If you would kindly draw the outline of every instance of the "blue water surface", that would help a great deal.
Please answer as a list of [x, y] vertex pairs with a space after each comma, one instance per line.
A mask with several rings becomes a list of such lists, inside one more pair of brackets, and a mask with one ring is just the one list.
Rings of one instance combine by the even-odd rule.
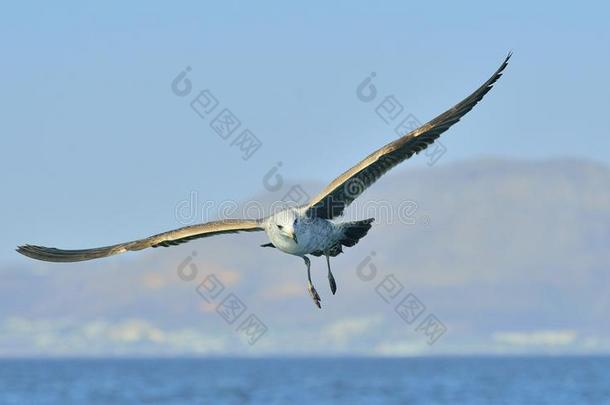
[[364, 404], [551, 404], [610, 403], [610, 357], [442, 357], [393, 359], [381, 358], [318, 358], [226, 359], [22, 359], [0, 360], [0, 403], [195, 403], [214, 404], [218, 403], [325, 404], [329, 403]]

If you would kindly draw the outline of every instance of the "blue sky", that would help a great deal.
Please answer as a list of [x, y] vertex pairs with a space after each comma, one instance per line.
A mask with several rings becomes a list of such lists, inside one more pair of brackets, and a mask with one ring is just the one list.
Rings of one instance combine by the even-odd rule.
[[[159, 283], [190, 250], [176, 251], [162, 261], [159, 253], [83, 266], [92, 279], [75, 269], [50, 276], [47, 265], [28, 261], [13, 250], [17, 244], [34, 243], [68, 248], [91, 247], [135, 239], [183, 225], [176, 216], [176, 207], [195, 191], [201, 201], [243, 200], [267, 193], [262, 180], [280, 161], [283, 184], [271, 197], [280, 198], [294, 182], [323, 185], [378, 147], [395, 138], [392, 127], [376, 116], [375, 108], [382, 96], [394, 96], [408, 113], [424, 123], [462, 99], [489, 77], [510, 50], [515, 53], [505, 75], [484, 101], [441, 139], [447, 150], [433, 170], [488, 156], [543, 163], [566, 158], [600, 164], [589, 174], [587, 163], [582, 167], [587, 176], [610, 165], [610, 140], [606, 119], [610, 105], [610, 35], [608, 2], [570, 3], [513, 1], [491, 5], [487, 2], [304, 2], [226, 2], [67, 3], [15, 2], [3, 6], [0, 15], [1, 84], [0, 157], [1, 200], [0, 267], [4, 287], [37, 284], [48, 294], [19, 293], [7, 303], [3, 329], [32, 335], [48, 326], [46, 321], [9, 319], [39, 315], [61, 317], [67, 307], [84, 307], [76, 325], [100, 326], [94, 315], [100, 305], [111, 320], [132, 330], [132, 322], [115, 316], [125, 313], [128, 285], [118, 285], [101, 271], [128, 264], [125, 281], [142, 282], [146, 292], [175, 281]], [[243, 160], [239, 149], [213, 132], [209, 122], [221, 108], [228, 108], [263, 144], [249, 160]], [[515, 339], [569, 340], [582, 327], [568, 323], [539, 325], [536, 315], [529, 325], [538, 326]], [[245, 257], [258, 257], [259, 251], [249, 250], [241, 257], [215, 258], [213, 264], [231, 280], [249, 279]], [[202, 120], [189, 104], [205, 88], [220, 101], [214, 114]], [[381, 312], [345, 319], [342, 307], [335, 310], [336, 325], [356, 333], [361, 325], [375, 325]], [[370, 104], [356, 97], [357, 86], [374, 71], [379, 98]], [[99, 277], [101, 288], [94, 291], [100, 301], [87, 305], [87, 294], [71, 296], [57, 287], [66, 284], [77, 290]], [[172, 93], [171, 82], [188, 66], [192, 92], [183, 98]], [[148, 294], [130, 316], [161, 314], [165, 301], [150, 310]], [[294, 258], [271, 256], [261, 259], [271, 270], [292, 266]], [[417, 156], [396, 171], [428, 170], [425, 156]], [[299, 280], [288, 279], [290, 299], [300, 299]], [[514, 341], [519, 320], [499, 331]], [[368, 251], [364, 249], [342, 263], [355, 266]], [[606, 197], [585, 195], [594, 207], [603, 206]], [[544, 320], [559, 318], [559, 309], [550, 309]], [[190, 313], [190, 302], [177, 301], [184, 313]], [[122, 297], [116, 304], [104, 302], [108, 295]], [[430, 292], [442, 275], [431, 274]], [[459, 322], [450, 326], [466, 334], [468, 330]], [[185, 291], [181, 283], [174, 291], [179, 298]], [[251, 286], [234, 281], [242, 293]], [[254, 249], [260, 239], [248, 238]], [[188, 286], [189, 301], [197, 299]], [[570, 166], [561, 163], [557, 166], [567, 172]], [[251, 297], [266, 296], [257, 289]], [[604, 217], [596, 211], [588, 219]], [[222, 240], [209, 245], [220, 249]]]
[[[3, 88], [0, 159], [3, 193], [1, 208], [4, 227], [12, 230], [0, 236], [0, 260], [16, 260], [11, 248], [17, 243], [29, 241], [73, 245], [104, 243], [141, 236], [175, 225], [174, 206], [192, 191], [205, 192], [207, 200], [242, 199], [262, 191], [261, 178], [278, 161], [283, 161], [282, 174], [287, 178], [327, 181], [394, 136], [390, 128], [375, 115], [373, 107], [355, 98], [355, 87], [372, 71], [381, 94], [394, 94], [421, 122], [431, 118], [464, 97], [490, 75], [510, 49], [516, 53], [504, 79], [479, 108], [443, 139], [448, 151], [442, 163], [486, 155], [525, 158], [576, 157], [610, 163], [610, 143], [605, 116], [610, 106], [608, 4], [562, 5], [554, 3], [511, 2], [489, 7], [487, 3], [383, 2], [325, 2], [304, 4], [227, 2], [170, 4], [157, 2], [119, 3], [32, 4], [23, 2], [4, 6], [0, 18], [0, 44], [3, 55], [0, 73]], [[194, 89], [209, 88], [265, 145], [247, 162], [190, 110], [188, 102], [171, 93], [170, 82], [185, 66], [191, 66]], [[316, 149], [316, 160], [300, 154]]]

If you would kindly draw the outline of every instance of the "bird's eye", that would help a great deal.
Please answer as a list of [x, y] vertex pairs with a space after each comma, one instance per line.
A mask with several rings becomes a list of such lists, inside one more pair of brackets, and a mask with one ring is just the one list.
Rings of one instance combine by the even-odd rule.
[[278, 224], [277, 226], [279, 230], [280, 228], [280, 230], [283, 229], [283, 226]]

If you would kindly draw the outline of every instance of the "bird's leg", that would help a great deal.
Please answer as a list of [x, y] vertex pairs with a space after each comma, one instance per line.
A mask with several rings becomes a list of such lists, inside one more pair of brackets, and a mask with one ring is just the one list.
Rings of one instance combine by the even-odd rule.
[[321, 300], [319, 295], [313, 285], [312, 280], [311, 282], [310, 267], [310, 260], [307, 256], [303, 256], [303, 258], [307, 267], [308, 285], [308, 291], [315, 304], [318, 308], [321, 308], [320, 300]]
[[334, 295], [335, 294], [337, 289], [335, 280], [330, 267], [330, 262], [329, 253], [327, 252], [325, 253], [328, 269], [328, 278], [332, 294]]

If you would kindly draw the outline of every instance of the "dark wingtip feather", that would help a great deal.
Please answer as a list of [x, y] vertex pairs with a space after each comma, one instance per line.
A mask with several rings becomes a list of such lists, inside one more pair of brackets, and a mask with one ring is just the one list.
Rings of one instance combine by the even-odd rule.
[[39, 259], [39, 255], [36, 250], [36, 249], [41, 247], [39, 247], [34, 245], [24, 244], [26, 245], [19, 245], [16, 250], [19, 253], [25, 256], [36, 259]]
[[17, 252], [25, 256], [38, 260], [52, 262], [74, 262], [94, 259], [108, 256], [121, 252], [121, 250], [117, 250], [118, 247], [122, 247], [122, 245], [118, 245], [92, 249], [74, 250], [66, 250], [26, 244], [27, 245], [18, 246]]

